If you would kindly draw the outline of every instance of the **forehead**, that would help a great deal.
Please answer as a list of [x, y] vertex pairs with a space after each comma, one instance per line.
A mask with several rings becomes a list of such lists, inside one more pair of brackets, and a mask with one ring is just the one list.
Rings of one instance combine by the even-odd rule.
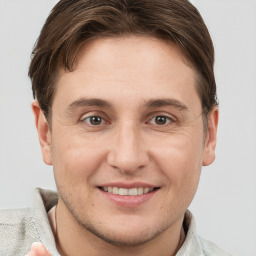
[[78, 53], [73, 71], [69, 72], [62, 70], [57, 83], [57, 88], [53, 105], [57, 98], [62, 98], [65, 102], [69, 103], [76, 98], [86, 97], [87, 98], [103, 98], [114, 103], [121, 99], [125, 100], [128, 99], [132, 100], [134, 104], [137, 102], [144, 102], [153, 98], [173, 98], [181, 101], [185, 101], [187, 105], [193, 105], [196, 101], [200, 106], [200, 101], [196, 91], [196, 85], [195, 72], [187, 63], [178, 48], [172, 43], [159, 40], [154, 38], [133, 36], [128, 37], [114, 38], [103, 38], [95, 39], [84, 45]]

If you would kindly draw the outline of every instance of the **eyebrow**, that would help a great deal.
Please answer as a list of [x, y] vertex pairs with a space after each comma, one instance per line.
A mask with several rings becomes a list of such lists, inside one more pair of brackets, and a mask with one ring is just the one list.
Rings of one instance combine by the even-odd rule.
[[188, 110], [188, 108], [185, 104], [178, 100], [174, 99], [166, 98], [168, 99], [152, 99], [146, 102], [146, 106], [150, 108], [157, 108], [167, 106], [171, 106], [176, 108], [180, 110]]
[[88, 99], [83, 97], [76, 100], [69, 104], [66, 110], [67, 114], [68, 113], [72, 112], [71, 113], [76, 109], [80, 107], [91, 106], [96, 106], [104, 108], [112, 108], [112, 105], [108, 102], [104, 100], [100, 99], [92, 98], [94, 99]]
[[[76, 109], [82, 107], [89, 106], [95, 106], [103, 108], [108, 108], [110, 109], [114, 107], [107, 101], [100, 99], [94, 98], [90, 99], [82, 97], [76, 100], [69, 104], [66, 110], [67, 113], [72, 113]], [[171, 106], [180, 110], [188, 110], [188, 108], [185, 104], [178, 100], [175, 99], [165, 98], [161, 99], [151, 99], [145, 102], [145, 106], [149, 108], [157, 108], [167, 106]]]

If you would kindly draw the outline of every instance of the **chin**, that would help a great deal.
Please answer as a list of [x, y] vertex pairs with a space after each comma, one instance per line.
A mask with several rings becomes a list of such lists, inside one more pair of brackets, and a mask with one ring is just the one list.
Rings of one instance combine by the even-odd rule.
[[93, 235], [109, 244], [117, 246], [132, 247], [136, 247], [147, 243], [154, 239], [163, 233], [173, 224], [167, 221], [160, 222], [159, 219], [146, 218], [142, 218], [139, 216], [126, 216], [126, 218], [120, 217], [121, 218], [115, 217], [114, 219], [108, 218], [104, 221], [98, 219], [92, 218], [83, 218], [82, 223], [80, 220], [80, 224], [87, 233], [89, 231], [88, 235]]
[[118, 246], [131, 247], [139, 246], [151, 241], [161, 233], [162, 233], [162, 230], [157, 232], [149, 232], [145, 230], [141, 230], [135, 229], [127, 231], [121, 230], [104, 230], [101, 228], [94, 227], [86, 225], [87, 226], [83, 225], [84, 229], [85, 228], [94, 235], [96, 236], [102, 240], [112, 245]]

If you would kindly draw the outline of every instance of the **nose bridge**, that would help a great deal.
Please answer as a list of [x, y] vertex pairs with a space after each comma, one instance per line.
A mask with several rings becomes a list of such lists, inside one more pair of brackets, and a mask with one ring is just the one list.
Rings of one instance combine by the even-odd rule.
[[124, 172], [132, 172], [146, 165], [148, 161], [148, 157], [147, 152], [144, 145], [142, 136], [142, 132], [140, 128], [134, 120], [127, 120], [122, 122], [118, 125], [111, 149], [108, 156], [108, 160], [109, 164], [118, 169]]

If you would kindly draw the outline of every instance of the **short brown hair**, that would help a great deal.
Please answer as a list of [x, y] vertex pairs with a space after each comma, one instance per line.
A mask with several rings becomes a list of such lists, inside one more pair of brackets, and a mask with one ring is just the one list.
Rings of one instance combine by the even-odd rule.
[[187, 60], [195, 70], [197, 75], [197, 91], [201, 100], [203, 111], [205, 115], [217, 104], [216, 90], [216, 86], [213, 68], [214, 62], [214, 47], [208, 30], [198, 10], [188, 0], [61, 0], [53, 9], [45, 23], [32, 54], [32, 58], [29, 70], [29, 75], [32, 81], [33, 96], [37, 99], [46, 117], [48, 117], [55, 92], [55, 86], [58, 73], [61, 68], [71, 71], [77, 54], [82, 45], [92, 38], [105, 37], [112, 37], [130, 35], [140, 35], [149, 36], [173, 42], [177, 45]]

